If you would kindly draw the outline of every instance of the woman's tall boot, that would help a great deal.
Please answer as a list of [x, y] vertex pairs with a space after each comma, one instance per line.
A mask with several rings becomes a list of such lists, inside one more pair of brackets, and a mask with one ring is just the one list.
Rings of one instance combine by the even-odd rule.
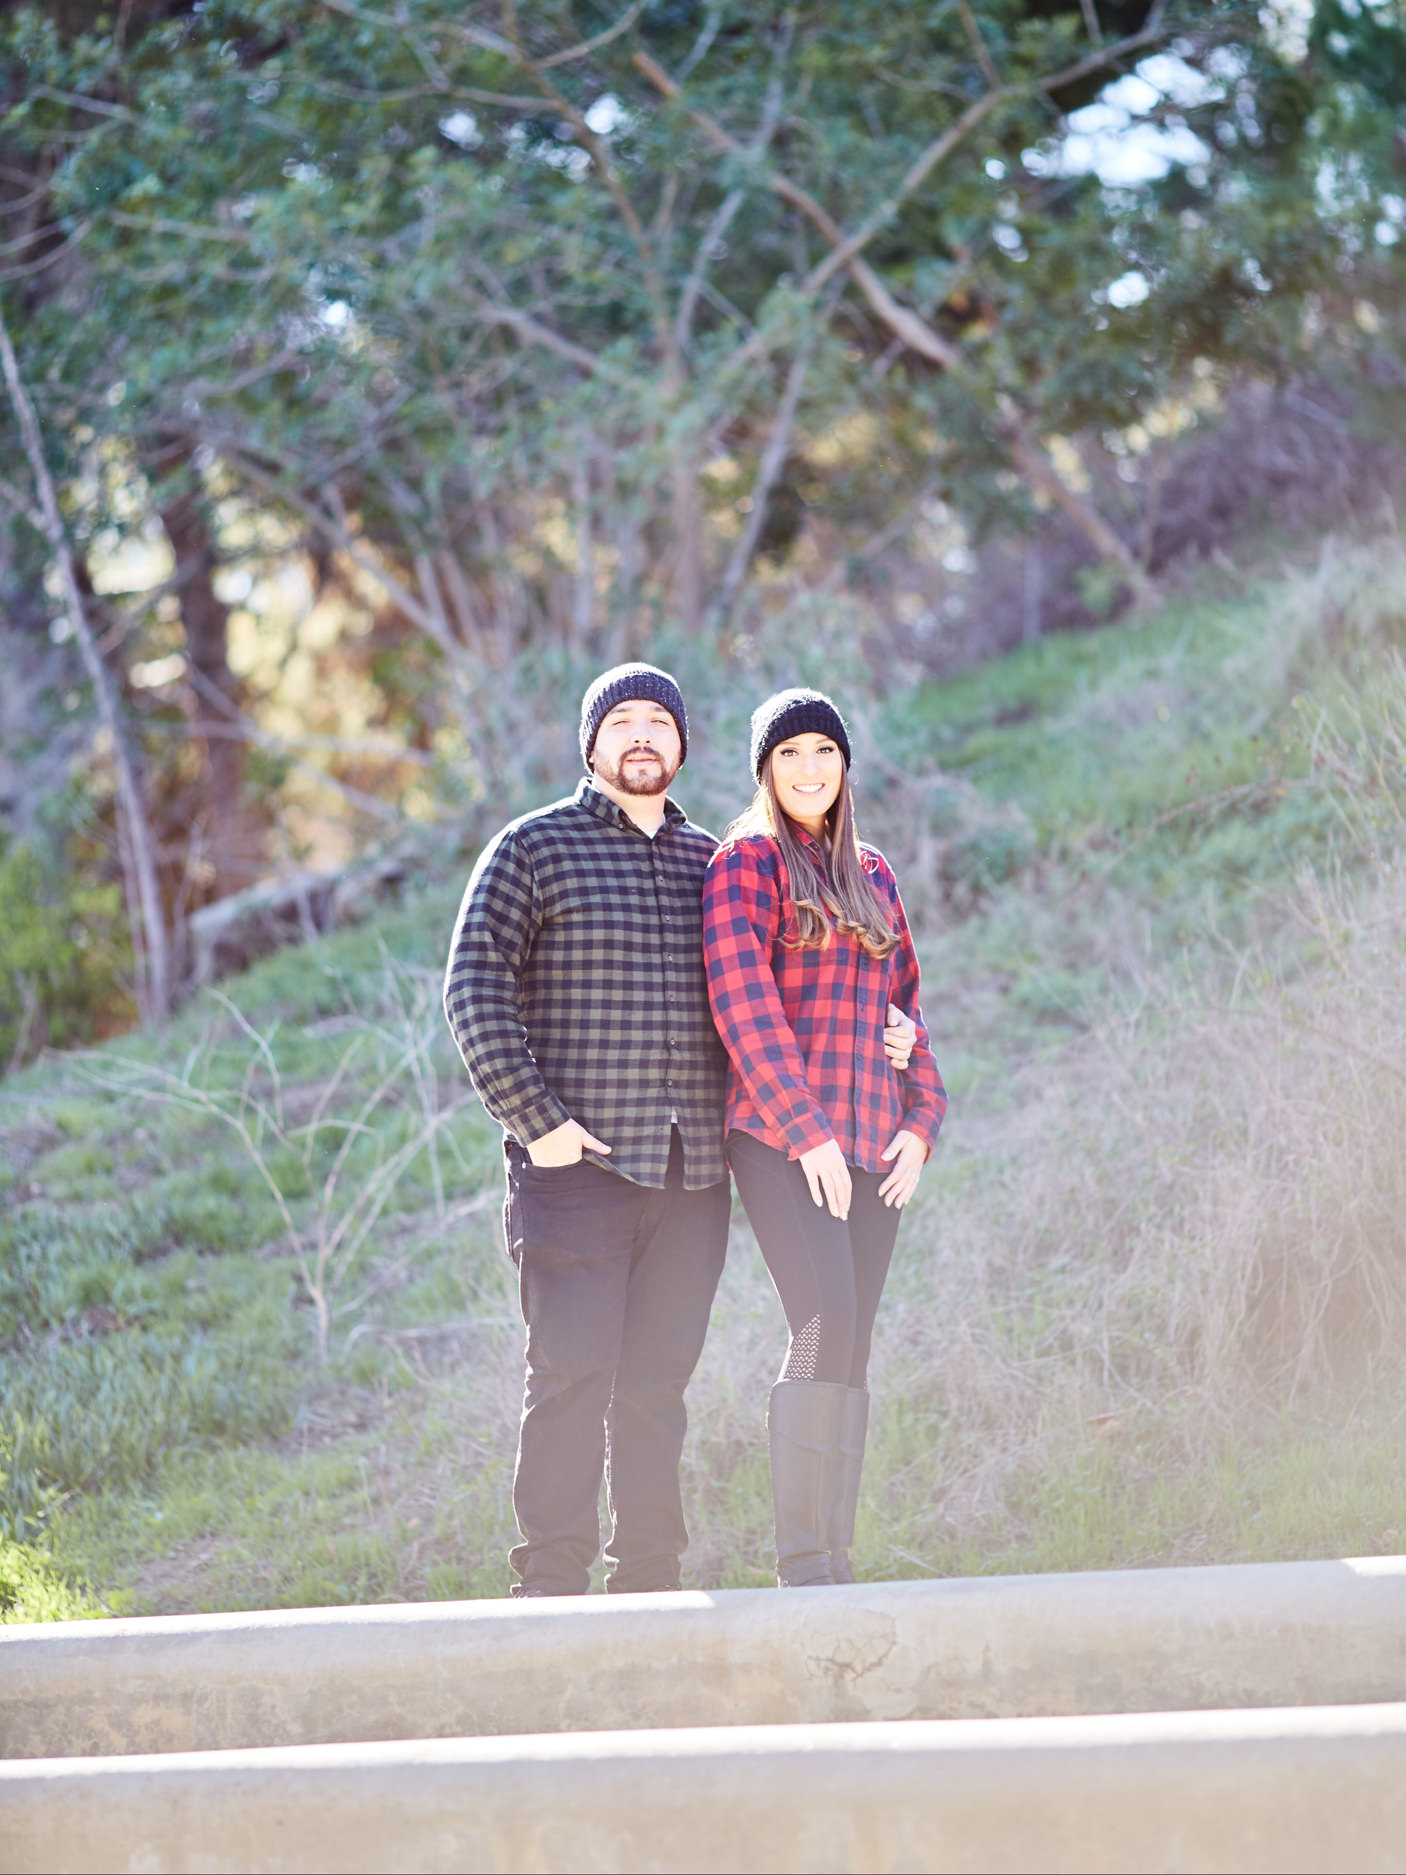
[[833, 1383], [780, 1380], [771, 1389], [767, 1419], [770, 1441], [771, 1475], [777, 1555], [777, 1575], [779, 1587], [832, 1585], [834, 1581], [827, 1544], [827, 1505], [835, 1474], [847, 1388]]
[[844, 1388], [845, 1399], [830, 1487], [826, 1495], [826, 1533], [833, 1579], [839, 1585], [856, 1581], [851, 1559], [858, 1500], [866, 1443], [869, 1406], [869, 1392], [862, 1388]]

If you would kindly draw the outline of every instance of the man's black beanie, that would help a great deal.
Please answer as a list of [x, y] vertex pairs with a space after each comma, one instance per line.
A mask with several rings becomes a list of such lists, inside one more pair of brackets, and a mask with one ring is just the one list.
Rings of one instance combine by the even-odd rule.
[[674, 718], [680, 736], [681, 759], [686, 758], [688, 737], [686, 713], [681, 693], [675, 680], [669, 673], [644, 663], [624, 663], [603, 673], [588, 688], [583, 698], [580, 725], [580, 748], [584, 765], [589, 770], [597, 732], [606, 715], [620, 703], [641, 698], [663, 705]]
[[757, 707], [751, 719], [751, 760], [754, 776], [760, 782], [766, 757], [778, 744], [800, 734], [813, 733], [830, 738], [842, 752], [847, 770], [851, 764], [851, 749], [846, 725], [832, 700], [820, 692], [805, 688], [793, 688], [776, 693]]

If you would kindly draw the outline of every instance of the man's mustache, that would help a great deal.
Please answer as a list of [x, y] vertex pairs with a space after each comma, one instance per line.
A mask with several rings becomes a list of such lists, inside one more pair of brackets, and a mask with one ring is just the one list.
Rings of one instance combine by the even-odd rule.
[[662, 756], [651, 745], [635, 745], [625, 752], [621, 759], [629, 760], [637, 756], [646, 755], [654, 757], [654, 759], [662, 761]]

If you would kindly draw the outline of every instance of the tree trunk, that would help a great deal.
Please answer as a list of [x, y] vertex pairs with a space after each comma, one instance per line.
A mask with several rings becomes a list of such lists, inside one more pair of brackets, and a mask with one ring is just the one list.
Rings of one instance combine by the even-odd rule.
[[246, 886], [266, 869], [268, 824], [246, 798], [245, 779], [249, 744], [240, 738], [217, 732], [239, 718], [244, 700], [243, 684], [228, 665], [228, 608], [213, 588], [217, 559], [198, 475], [187, 442], [173, 441], [162, 445], [148, 463], [159, 485], [160, 517], [176, 563], [176, 582], [203, 758], [201, 813], [208, 861], [214, 872], [207, 885], [212, 897], [223, 897]]
[[686, 631], [692, 633], [698, 631], [702, 622], [703, 590], [703, 519], [699, 485], [699, 466], [694, 449], [680, 440], [674, 447], [671, 482], [674, 544], [673, 595], [675, 610]]
[[170, 1012], [171, 990], [168, 938], [153, 839], [142, 796], [141, 784], [120, 717], [116, 692], [93, 633], [77, 577], [73, 552], [62, 519], [57, 492], [45, 455], [37, 416], [22, 377], [4, 317], [0, 310], [0, 360], [38, 499], [37, 524], [41, 527], [60, 572], [69, 619], [94, 688], [100, 719], [109, 738], [116, 779], [117, 802], [131, 856], [128, 902], [135, 954], [145, 958], [145, 969], [138, 981], [139, 1010], [143, 1020], [162, 1019]]
[[1029, 486], [1055, 503], [1081, 531], [1102, 560], [1117, 566], [1139, 604], [1151, 603], [1157, 593], [1142, 564], [1089, 499], [1069, 484], [1059, 473], [1044, 447], [1019, 418], [1003, 415], [1000, 428], [1012, 458]]

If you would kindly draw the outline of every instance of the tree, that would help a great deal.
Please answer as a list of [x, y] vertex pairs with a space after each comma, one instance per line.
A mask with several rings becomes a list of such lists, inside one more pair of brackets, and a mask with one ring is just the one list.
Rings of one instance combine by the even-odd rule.
[[[665, 612], [692, 629], [727, 631], [761, 553], [778, 561], [821, 524], [830, 550], [901, 527], [922, 492], [942, 493], [974, 526], [1017, 525], [1054, 503], [1126, 590], [1146, 590], [1136, 507], [1084, 486], [1067, 437], [1130, 424], [1204, 361], [1273, 369], [1294, 349], [1307, 297], [1335, 288], [1349, 232], [1311, 188], [1321, 162], [1320, 68], [1284, 49], [1246, 0], [958, 0], [951, 8], [861, 0], [745, 9], [733, 0], [592, 4], [230, 0], [123, 7], [115, 19], [73, 0], [62, 8], [17, 7], [0, 24], [6, 93], [0, 185], [24, 300], [16, 336], [78, 541], [163, 526], [175, 569], [161, 590], [127, 600], [122, 657], [169, 648], [163, 603], [178, 601], [187, 669], [183, 720], [203, 758], [187, 840], [209, 842], [218, 892], [259, 859], [259, 819], [243, 798], [244, 737], [258, 736], [261, 701], [230, 670], [221, 571], [242, 518], [265, 546], [313, 566], [319, 586], [376, 593], [384, 628], [411, 632], [448, 681], [422, 687], [425, 714], [475, 709], [484, 673], [509, 671], [529, 647], [561, 643], [608, 658], [639, 648]], [[1161, 172], [1129, 188], [1079, 156], [1089, 108], [1158, 143]]]

